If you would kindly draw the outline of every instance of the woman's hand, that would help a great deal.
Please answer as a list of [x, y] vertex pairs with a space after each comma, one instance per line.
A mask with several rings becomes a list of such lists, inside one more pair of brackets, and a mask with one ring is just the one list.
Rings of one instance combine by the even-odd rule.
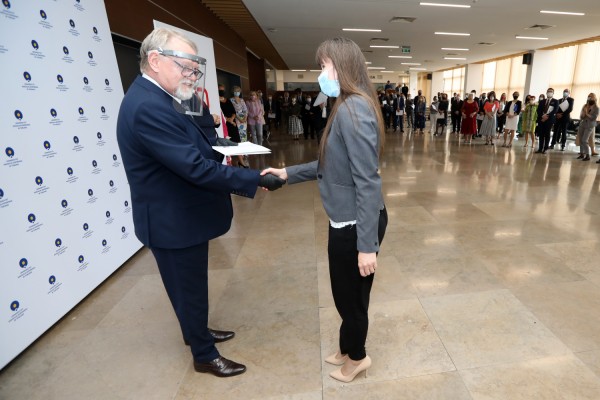
[[271, 168], [267, 168], [260, 173], [261, 177], [269, 173], [287, 181], [288, 177], [287, 173], [285, 169], [286, 168], [281, 169]]
[[376, 253], [366, 253], [358, 252], [358, 265], [361, 276], [365, 277], [371, 274], [375, 273], [377, 266], [377, 262]]

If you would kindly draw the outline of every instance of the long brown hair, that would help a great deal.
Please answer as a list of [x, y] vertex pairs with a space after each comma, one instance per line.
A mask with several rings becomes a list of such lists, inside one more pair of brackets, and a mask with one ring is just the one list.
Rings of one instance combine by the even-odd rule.
[[[334, 104], [329, 118], [324, 130], [321, 143], [320, 154], [320, 159], [324, 161], [325, 150], [327, 139], [335, 116], [339, 108], [349, 96], [355, 95], [360, 96], [365, 99], [376, 116], [378, 128], [379, 150], [379, 154], [381, 154], [385, 138], [384, 122], [379, 105], [376, 92], [371, 82], [367, 72], [366, 61], [362, 52], [357, 44], [349, 39], [341, 37], [336, 37], [325, 41], [321, 43], [316, 52], [316, 61], [320, 66], [326, 58], [331, 61], [337, 73], [340, 87], [340, 94], [337, 98]], [[355, 111], [350, 110], [353, 119], [358, 123]]]

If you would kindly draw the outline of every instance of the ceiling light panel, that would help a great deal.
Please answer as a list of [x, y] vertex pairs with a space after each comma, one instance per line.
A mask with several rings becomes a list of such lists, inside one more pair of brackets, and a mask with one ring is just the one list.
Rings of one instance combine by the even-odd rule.
[[539, 12], [541, 13], [548, 14], [571, 15], [572, 16], [583, 16], [586, 14], [584, 13], [578, 12], [574, 12], [556, 11], [543, 10]]
[[470, 36], [470, 33], [463, 33], [445, 32], [435, 32], [436, 35], [443, 35], [460, 36]]
[[452, 4], [442, 3], [436, 3], [424, 2], [420, 2], [420, 5], [423, 6], [433, 6], [442, 7], [461, 8], [471, 8], [471, 6], [469, 5]]

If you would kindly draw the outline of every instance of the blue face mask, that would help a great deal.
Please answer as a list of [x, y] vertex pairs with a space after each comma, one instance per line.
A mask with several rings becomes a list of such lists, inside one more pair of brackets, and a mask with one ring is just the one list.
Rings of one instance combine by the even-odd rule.
[[241, 93], [237, 91], [235, 93], [234, 91], [234, 96], [239, 97]]
[[323, 70], [321, 74], [319, 75], [318, 80], [321, 90], [324, 94], [330, 97], [338, 97], [340, 93], [340, 86], [338, 80], [333, 80], [328, 78], [328, 74], [329, 70]]

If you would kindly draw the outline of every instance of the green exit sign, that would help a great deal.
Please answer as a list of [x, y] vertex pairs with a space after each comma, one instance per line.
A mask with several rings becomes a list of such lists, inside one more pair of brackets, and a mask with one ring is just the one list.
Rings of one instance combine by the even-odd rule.
[[401, 52], [404, 53], [410, 53], [411, 51], [411, 47], [409, 46], [402, 46], [401, 48]]

